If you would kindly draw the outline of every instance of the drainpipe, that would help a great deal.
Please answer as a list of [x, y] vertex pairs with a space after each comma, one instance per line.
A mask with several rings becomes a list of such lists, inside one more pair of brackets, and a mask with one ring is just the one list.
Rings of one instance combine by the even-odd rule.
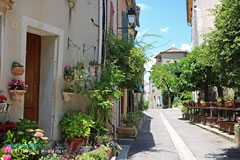
[[99, 0], [99, 41], [98, 56], [98, 64], [101, 64], [102, 58], [101, 60], [102, 56], [102, 43], [103, 31], [102, 26], [103, 28], [103, 0]]

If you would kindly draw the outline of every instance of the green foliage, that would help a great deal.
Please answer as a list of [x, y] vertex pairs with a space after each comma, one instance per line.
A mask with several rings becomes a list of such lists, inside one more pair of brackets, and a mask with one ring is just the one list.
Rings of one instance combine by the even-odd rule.
[[182, 92], [180, 96], [181, 103], [183, 104], [188, 103], [192, 103], [193, 101], [192, 92]]
[[[3, 143], [3, 147], [0, 151], [0, 156], [11, 155], [12, 159], [34, 160], [39, 158], [41, 156], [41, 152], [39, 150], [50, 147], [49, 146], [48, 139], [47, 137], [43, 137], [43, 130], [39, 129], [37, 129], [38, 126], [36, 122], [22, 119], [21, 119], [17, 121], [18, 125], [17, 124], [16, 130], [12, 131], [10, 129], [7, 133], [7, 137], [5, 141]], [[7, 146], [12, 149], [12, 153], [4, 153], [4, 148]]]
[[108, 124], [107, 122], [111, 117], [112, 108], [113, 104], [113, 100], [118, 100], [122, 94], [120, 87], [121, 82], [123, 82], [125, 77], [124, 75], [119, 68], [114, 62], [110, 63], [107, 63], [107, 64], [103, 71], [101, 76], [100, 81], [95, 81], [91, 86], [95, 89], [88, 93], [89, 98], [90, 98], [92, 103], [88, 106], [87, 111], [91, 116], [94, 121], [96, 122], [94, 127], [92, 130], [92, 134], [99, 135], [105, 134], [108, 131], [107, 126], [108, 128]]
[[170, 70], [170, 66], [173, 64], [167, 64], [161, 65], [161, 63], [159, 63], [155, 64], [152, 68], [151, 78], [150, 76], [151, 80], [152, 79], [155, 86], [156, 87], [159, 89], [163, 90], [167, 90], [174, 87], [175, 83], [175, 79], [173, 78], [175, 78], [173, 74], [171, 74]]
[[57, 154], [51, 154], [53, 155], [48, 155], [45, 157], [42, 156], [39, 160], [60, 160], [63, 158], [57, 157]]
[[90, 117], [80, 111], [76, 110], [71, 110], [64, 114], [59, 123], [59, 127], [60, 129], [63, 133], [65, 139], [72, 138], [78, 138], [85, 137], [90, 135], [91, 128], [93, 127], [94, 123]]
[[15, 61], [12, 63], [12, 67], [22, 67], [24, 66], [20, 63]]
[[213, 10], [213, 14], [215, 17], [214, 25], [214, 29], [209, 34], [205, 35], [205, 47], [207, 52], [206, 56], [212, 60], [212, 64], [214, 68], [217, 72], [219, 76], [217, 77], [221, 80], [220, 83], [222, 86], [231, 87], [240, 87], [240, 71], [239, 67], [240, 59], [240, 20], [239, 22], [240, 16], [240, 5], [239, 0], [220, 0], [221, 3]]
[[175, 108], [178, 107], [180, 105], [182, 105], [182, 102], [179, 97], [174, 97], [174, 100], [172, 105], [174, 109]]
[[76, 159], [77, 160], [107, 160], [109, 159], [107, 151], [107, 148], [104, 146], [99, 147], [98, 149], [85, 153], [81, 156], [77, 156]]
[[73, 85], [71, 85], [67, 88], [63, 90], [65, 91], [62, 92], [74, 93], [75, 91], [75, 89]]
[[118, 37], [112, 34], [110, 32], [107, 37], [106, 46], [107, 58], [106, 56], [107, 62], [107, 63], [111, 63], [114, 62], [119, 68], [121, 72], [125, 75], [125, 79], [121, 82], [120, 86], [121, 88], [134, 89], [136, 84], [140, 81], [144, 80], [143, 79], [143, 75], [145, 70], [144, 65], [148, 60], [145, 55], [146, 48], [145, 47], [147, 46], [139, 46], [135, 45], [133, 41], [128, 42], [117, 38]]
[[234, 97], [230, 95], [226, 95], [228, 96], [224, 96], [224, 100], [227, 101], [233, 101], [234, 99]]
[[124, 124], [130, 123], [131, 124], [137, 125], [139, 121], [143, 115], [142, 111], [135, 111], [133, 112], [129, 112], [126, 114], [126, 118], [123, 118], [122, 121]]
[[184, 106], [181, 110], [181, 111], [183, 114], [187, 114], [188, 112], [188, 108]]
[[138, 110], [141, 110], [139, 111], [144, 110], [148, 109], [149, 103], [149, 101], [146, 101], [142, 95], [138, 105]]
[[218, 97], [217, 100], [217, 102], [223, 102], [223, 98], [222, 97]]

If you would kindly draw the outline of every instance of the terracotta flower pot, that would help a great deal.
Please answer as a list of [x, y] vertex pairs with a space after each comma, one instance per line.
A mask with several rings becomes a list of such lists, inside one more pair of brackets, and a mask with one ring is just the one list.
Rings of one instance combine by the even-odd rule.
[[206, 103], [202, 103], [201, 105], [202, 107], [206, 107], [207, 104]]
[[24, 68], [22, 67], [12, 67], [12, 74], [16, 76], [20, 76], [23, 75], [24, 72]]
[[74, 93], [67, 92], [62, 92], [63, 98], [63, 99], [65, 102], [69, 102], [72, 98], [74, 95]]
[[217, 102], [217, 106], [220, 107], [224, 106], [223, 105], [223, 102]]
[[84, 138], [68, 138], [66, 141], [69, 147], [72, 148], [73, 151], [75, 151], [79, 148], [80, 150], [81, 146], [82, 143], [83, 139]]
[[225, 106], [229, 107], [233, 107], [234, 106], [234, 102], [232, 101], [227, 101], [229, 102], [225, 102]]
[[9, 90], [10, 97], [12, 101], [20, 101], [22, 97], [26, 92], [26, 90]]

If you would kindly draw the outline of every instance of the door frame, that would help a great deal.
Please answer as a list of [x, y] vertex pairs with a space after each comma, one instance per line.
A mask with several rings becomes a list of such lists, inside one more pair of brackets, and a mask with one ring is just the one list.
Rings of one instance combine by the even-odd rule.
[[[62, 69], [63, 68], [58, 66], [62, 66], [63, 60], [64, 37], [64, 30], [61, 29], [56, 27], [39, 21], [25, 16], [22, 17], [21, 36], [21, 60], [19, 60], [25, 64], [26, 64], [26, 50], [27, 36], [27, 32], [42, 36], [53, 36], [57, 37], [55, 41], [54, 50], [54, 68], [53, 75], [54, 79], [53, 86], [53, 96], [52, 105], [51, 110], [52, 108], [51, 114], [52, 112], [51, 119], [51, 128], [49, 138], [51, 139], [53, 138], [54, 128], [56, 122], [55, 120], [56, 108], [56, 104], [58, 96], [57, 97], [59, 90], [58, 92], [59, 77], [63, 76]], [[22, 102], [22, 118], [24, 115], [24, 102]], [[39, 114], [39, 119], [40, 121], [41, 117]], [[24, 75], [24, 80], [25, 78], [25, 73]], [[39, 108], [41, 107], [40, 105]]]

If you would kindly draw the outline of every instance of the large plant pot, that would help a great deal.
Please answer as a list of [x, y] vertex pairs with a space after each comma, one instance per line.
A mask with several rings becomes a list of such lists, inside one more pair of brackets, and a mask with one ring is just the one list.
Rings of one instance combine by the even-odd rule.
[[76, 150], [81, 148], [81, 143], [82, 145], [83, 138], [68, 138], [66, 141], [70, 149], [71, 147], [72, 149], [72, 151], [78, 151]]
[[65, 102], [69, 102], [72, 98], [74, 95], [74, 93], [64, 92], [62, 92], [63, 98], [63, 99]]
[[24, 68], [22, 67], [12, 67], [12, 74], [16, 76], [22, 76], [24, 72]]
[[117, 130], [118, 135], [123, 138], [136, 138], [138, 132], [137, 128], [132, 128], [118, 127]]
[[9, 90], [10, 97], [12, 101], [20, 101], [22, 97], [26, 92], [26, 90]]

